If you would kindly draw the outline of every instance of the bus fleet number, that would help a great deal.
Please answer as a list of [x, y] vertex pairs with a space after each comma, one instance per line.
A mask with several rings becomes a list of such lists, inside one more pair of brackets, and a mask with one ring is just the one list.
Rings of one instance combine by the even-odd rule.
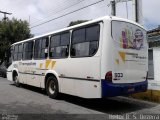
[[122, 78], [123, 77], [123, 73], [115, 73], [115, 78]]

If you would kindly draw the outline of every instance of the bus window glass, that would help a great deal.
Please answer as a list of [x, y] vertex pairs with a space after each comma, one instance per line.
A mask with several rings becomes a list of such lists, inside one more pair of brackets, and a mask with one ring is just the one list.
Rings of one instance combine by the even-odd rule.
[[40, 57], [41, 51], [40, 52], [41, 46], [40, 47], [41, 43], [41, 40], [35, 40], [35, 44], [34, 53], [34, 58], [36, 59]]
[[61, 58], [65, 58], [68, 57], [68, 52], [70, 40], [70, 33], [66, 32], [68, 33], [64, 33], [54, 36], [51, 37], [51, 42], [50, 53], [50, 57], [53, 58], [59, 58], [57, 59]]
[[96, 25], [92, 26], [76, 30], [73, 31], [72, 39], [71, 54], [72, 57], [85, 57], [92, 56], [96, 53], [98, 49], [99, 37], [100, 29], [99, 25]]
[[41, 45], [42, 49], [45, 49], [47, 46], [47, 38], [43, 38], [42, 40], [42, 44]]
[[71, 37], [73, 37], [72, 42], [73, 44], [80, 43], [85, 41], [85, 29], [84, 28], [82, 29], [76, 30], [73, 32], [73, 36]]
[[16, 46], [15, 44], [14, 51], [13, 60], [15, 61], [23, 59], [22, 58], [22, 44], [17, 44]]
[[14, 50], [15, 53], [19, 52], [18, 51], [18, 45], [15, 45]]
[[14, 61], [18, 60], [17, 56], [18, 50], [18, 45], [15, 45], [14, 48], [14, 53], [13, 57]]
[[47, 58], [48, 54], [49, 53], [45, 53], [45, 49], [48, 48], [48, 38], [46, 37], [47, 38], [43, 38], [41, 44], [41, 58]]
[[99, 37], [99, 26], [95, 26], [87, 28], [86, 29], [86, 41], [98, 41]]
[[22, 50], [23, 47], [22, 44], [20, 44], [18, 50], [20, 52], [22, 52], [23, 48]]
[[94, 55], [98, 49], [98, 41], [94, 41], [90, 42], [90, 46], [89, 49], [90, 47], [89, 51], [89, 55]]
[[22, 58], [22, 54], [23, 48], [22, 50], [23, 47], [21, 43], [18, 47], [18, 60], [21, 60]]
[[42, 39], [35, 40], [35, 44], [34, 53], [34, 58], [37, 59], [43, 59], [47, 57], [47, 53], [46, 55], [45, 50], [47, 46], [46, 43], [47, 45], [47, 38], [40, 38]]
[[33, 55], [32, 51], [33, 53], [33, 41], [28, 42], [24, 43], [24, 47], [23, 56], [23, 60], [31, 60]]
[[133, 24], [125, 22], [119, 21], [112, 21], [112, 36], [116, 46], [114, 47], [120, 47], [122, 49], [126, 49], [139, 50], [143, 49], [143, 50], [147, 48], [148, 45], [146, 43], [146, 38], [147, 40], [145, 30], [140, 27], [136, 26]]
[[89, 48], [88, 50], [89, 46], [89, 42], [84, 42], [82, 43], [74, 44], [72, 47], [73, 50], [74, 48], [74, 51], [72, 51], [72, 55], [75, 56], [88, 56], [89, 54]]
[[56, 35], [52, 37], [51, 40], [51, 46], [53, 47], [61, 45], [60, 44], [60, 35]]
[[40, 49], [41, 53], [40, 58], [46, 58], [48, 56], [45, 56], [45, 52], [46, 44], [46, 39], [42, 39], [41, 46], [41, 51]]
[[64, 33], [66, 34], [62, 34], [61, 37], [61, 45], [64, 46], [69, 45], [70, 39], [70, 34], [68, 33]]

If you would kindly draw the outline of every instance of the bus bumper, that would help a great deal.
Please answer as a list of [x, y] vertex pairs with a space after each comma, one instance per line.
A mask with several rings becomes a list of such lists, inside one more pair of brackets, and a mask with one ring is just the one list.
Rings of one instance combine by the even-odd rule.
[[102, 89], [102, 97], [107, 97], [122, 96], [127, 95], [140, 92], [144, 92], [146, 91], [148, 86], [148, 82], [147, 80], [142, 82], [134, 83], [127, 83], [121, 84], [109, 83], [105, 80], [103, 80], [101, 81]]

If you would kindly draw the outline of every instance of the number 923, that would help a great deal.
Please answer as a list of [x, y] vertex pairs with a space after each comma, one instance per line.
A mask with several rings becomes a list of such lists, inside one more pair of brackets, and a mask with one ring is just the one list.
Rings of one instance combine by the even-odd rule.
[[122, 78], [123, 77], [123, 73], [115, 73], [115, 78]]

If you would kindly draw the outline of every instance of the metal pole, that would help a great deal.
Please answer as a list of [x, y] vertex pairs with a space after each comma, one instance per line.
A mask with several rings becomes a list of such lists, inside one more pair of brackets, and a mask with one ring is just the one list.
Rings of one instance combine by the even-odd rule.
[[139, 5], [137, 0], [135, 0], [135, 18], [137, 19], [135, 19], [138, 24], [139, 22]]
[[126, 1], [126, 6], [127, 18], [128, 20], [128, 3]]
[[141, 0], [133, 0], [133, 20], [138, 23], [140, 23], [140, 12], [139, 12], [141, 8], [140, 7], [140, 2], [139, 1]]
[[111, 14], [112, 16], [116, 16], [116, 2], [115, 1], [111, 1]]
[[133, 14], [132, 12], [133, 16], [133, 21], [136, 21], [136, 15], [135, 4], [135, 0], [132, 1], [132, 5], [133, 11], [132, 9]]

